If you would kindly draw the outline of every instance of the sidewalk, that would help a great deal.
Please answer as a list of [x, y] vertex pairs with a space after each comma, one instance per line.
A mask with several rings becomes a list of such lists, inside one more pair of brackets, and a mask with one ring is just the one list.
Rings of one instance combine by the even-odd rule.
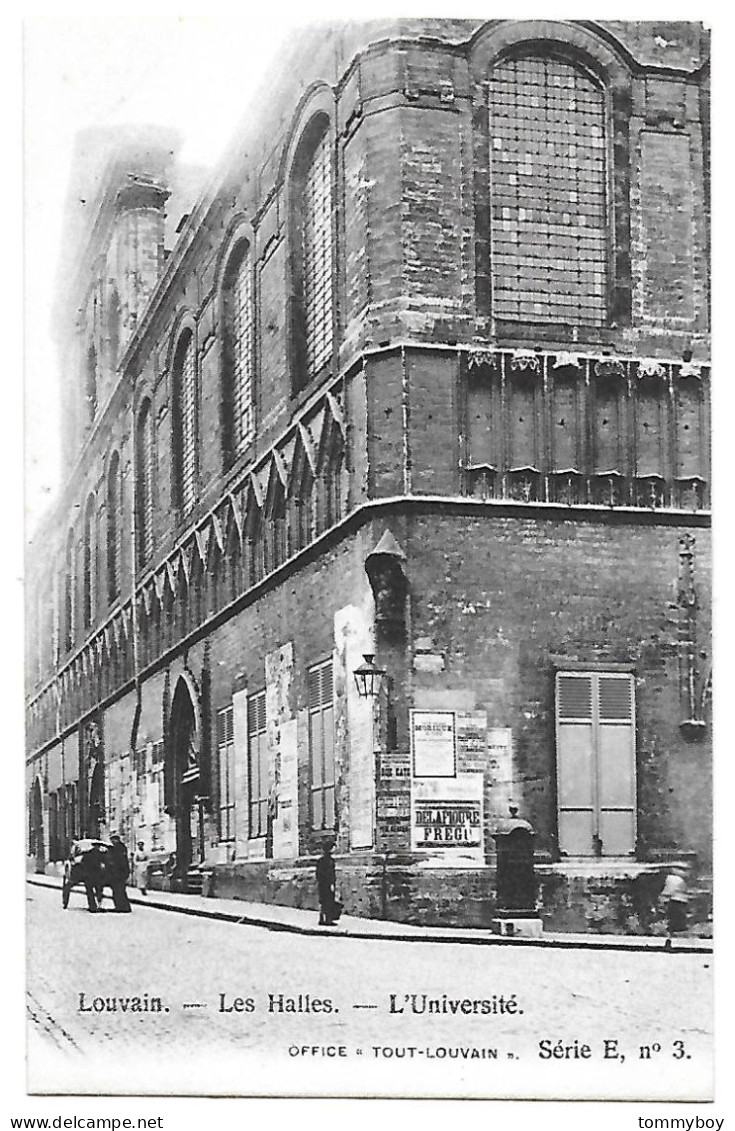
[[[685, 938], [673, 939], [668, 947], [666, 937], [546, 933], [539, 939], [523, 939], [494, 935], [488, 929], [430, 926], [419, 926], [398, 922], [343, 915], [338, 925], [331, 927], [318, 926], [318, 911], [277, 905], [150, 890], [144, 898], [135, 888], [128, 888], [131, 904], [160, 910], [304, 935], [318, 936], [325, 935], [364, 939], [419, 942], [447, 942], [471, 945], [529, 946], [579, 949], [645, 951], [666, 951], [670, 953], [713, 953], [713, 939]], [[61, 878], [31, 874], [27, 876], [28, 884], [61, 890]], [[77, 886], [72, 894], [73, 901], [84, 900], [83, 890]]]

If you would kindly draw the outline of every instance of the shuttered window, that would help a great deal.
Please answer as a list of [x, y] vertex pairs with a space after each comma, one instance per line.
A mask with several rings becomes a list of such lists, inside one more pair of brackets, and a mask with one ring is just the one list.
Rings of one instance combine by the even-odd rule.
[[153, 420], [150, 402], [146, 401], [138, 417], [137, 444], [137, 513], [139, 565], [144, 564], [153, 554]]
[[599, 325], [606, 321], [608, 237], [605, 100], [603, 91], [584, 69], [558, 58], [531, 56], [501, 60], [490, 74], [491, 254], [493, 269], [493, 312], [497, 318]]
[[302, 263], [303, 313], [306, 369], [310, 378], [330, 359], [332, 347], [332, 201], [329, 131], [325, 131], [315, 147], [304, 178], [302, 192]]
[[192, 509], [196, 500], [196, 376], [194, 343], [192, 334], [188, 334], [180, 352], [179, 369], [177, 376], [179, 403], [178, 423], [179, 429], [179, 500], [182, 508], [185, 513]]
[[308, 675], [310, 761], [311, 771], [312, 826], [316, 830], [334, 829], [336, 825], [333, 687], [333, 668], [331, 659], [310, 669]]
[[249, 837], [254, 838], [265, 836], [267, 827], [268, 783], [268, 763], [265, 690], [248, 698], [248, 760], [249, 782]]
[[234, 759], [233, 708], [230, 706], [218, 712], [217, 717], [218, 777], [219, 785], [219, 833], [221, 841], [232, 841], [235, 837]]
[[633, 676], [627, 673], [561, 672], [557, 674], [556, 693], [557, 788], [560, 851], [566, 855], [589, 856], [629, 856], [635, 852], [636, 827], [635, 732], [635, 702]]
[[253, 332], [251, 266], [249, 251], [246, 247], [240, 254], [232, 279], [228, 298], [230, 315], [232, 382], [232, 411], [233, 445], [235, 454], [245, 448], [252, 439], [254, 426], [253, 411]]

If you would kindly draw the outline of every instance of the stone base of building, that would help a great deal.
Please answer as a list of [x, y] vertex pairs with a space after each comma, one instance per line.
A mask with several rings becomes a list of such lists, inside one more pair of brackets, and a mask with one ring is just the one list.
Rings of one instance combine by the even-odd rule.
[[[336, 856], [338, 887], [346, 914], [430, 926], [492, 928], [499, 911], [495, 899], [496, 881], [494, 864], [458, 868], [431, 866], [413, 854], [382, 856]], [[653, 935], [666, 933], [666, 911], [659, 898], [671, 861], [648, 862], [591, 860], [537, 865], [538, 913], [545, 931]], [[213, 865], [203, 869], [202, 893], [208, 896], [297, 907], [319, 911], [314, 872], [317, 858], [308, 857], [292, 861], [265, 860]], [[688, 934], [707, 937], [711, 932], [711, 890], [702, 880], [691, 892]], [[171, 888], [176, 880], [152, 875], [150, 888]]]
[[492, 922], [492, 929], [495, 934], [506, 937], [539, 938], [543, 932], [543, 920], [535, 917], [524, 917], [520, 918], [508, 916], [496, 918]]

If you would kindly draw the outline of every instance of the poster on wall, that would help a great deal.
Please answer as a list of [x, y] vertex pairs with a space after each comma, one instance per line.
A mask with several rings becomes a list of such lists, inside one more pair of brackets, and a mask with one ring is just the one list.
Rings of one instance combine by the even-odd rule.
[[458, 775], [455, 779], [433, 778], [413, 779], [411, 801], [411, 823], [412, 845], [413, 850], [447, 853], [459, 862], [461, 858], [472, 858], [480, 863], [484, 860], [483, 841], [483, 775], [476, 773]]
[[456, 717], [454, 711], [434, 711], [412, 710], [411, 715], [411, 744], [413, 777], [418, 778], [454, 777], [456, 773]]

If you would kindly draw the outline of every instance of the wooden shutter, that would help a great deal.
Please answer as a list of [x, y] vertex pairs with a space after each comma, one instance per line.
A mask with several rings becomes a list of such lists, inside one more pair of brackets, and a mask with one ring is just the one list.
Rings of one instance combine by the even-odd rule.
[[265, 690], [248, 699], [248, 729], [249, 743], [248, 747], [250, 803], [249, 816], [249, 834], [252, 839], [265, 835], [267, 823], [268, 774], [268, 760], [266, 718], [266, 699]]
[[229, 706], [219, 711], [217, 715], [218, 779], [219, 791], [220, 839], [226, 841], [234, 839], [234, 762], [233, 707]]
[[330, 660], [309, 670], [308, 680], [310, 727], [309, 731], [312, 779], [312, 826], [316, 829], [334, 829], [336, 819], [335, 794], [334, 723], [333, 696], [333, 666]]
[[560, 852], [567, 855], [590, 856], [600, 855], [611, 856], [632, 854], [635, 849], [635, 718], [633, 677], [627, 673], [580, 673], [558, 673], [556, 691], [557, 790]]
[[572, 855], [594, 855], [595, 816], [594, 811], [593, 723], [593, 680], [590, 674], [560, 674], [557, 678], [556, 701], [557, 735], [557, 787], [560, 852]]
[[603, 855], [626, 855], [635, 852], [636, 822], [634, 691], [632, 675], [624, 674], [600, 674], [597, 678], [598, 692], [597, 768], [599, 823], [599, 833]]

